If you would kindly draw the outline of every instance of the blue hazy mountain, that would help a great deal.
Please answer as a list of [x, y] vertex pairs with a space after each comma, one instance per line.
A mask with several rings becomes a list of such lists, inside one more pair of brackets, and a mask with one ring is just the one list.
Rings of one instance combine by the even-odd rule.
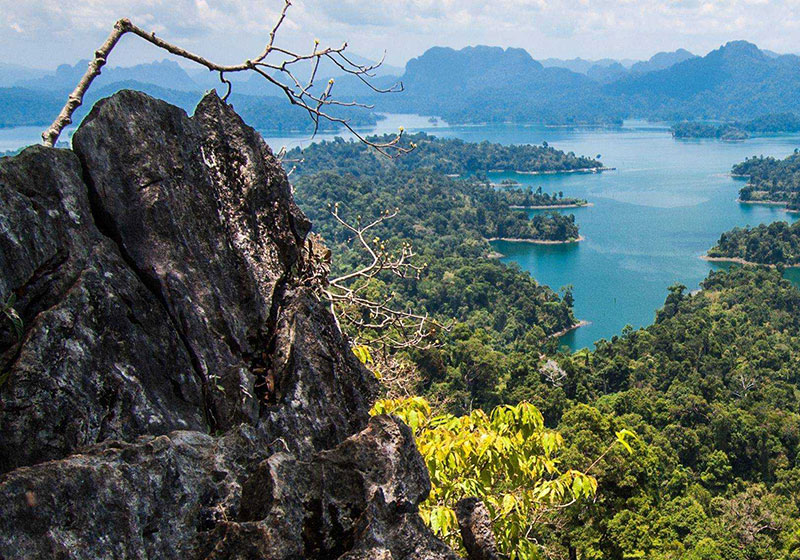
[[[115, 82], [130, 81], [153, 84], [163, 88], [180, 91], [197, 91], [202, 89], [186, 72], [178, 63], [170, 60], [164, 60], [128, 67], [116, 67], [108, 66], [103, 69], [101, 75], [96, 78], [93, 87], [104, 87]], [[35, 90], [66, 91], [72, 90], [86, 70], [88, 63], [87, 59], [72, 65], [60, 65], [53, 73], [42, 76], [36, 79], [22, 80], [13, 85]]]
[[[96, 101], [123, 89], [140, 90], [191, 111], [206, 90], [215, 88], [222, 92], [226, 91], [217, 74], [197, 67], [187, 70], [175, 61], [165, 60], [128, 67], [106, 66], [93, 83], [82, 106], [75, 114], [75, 121], [81, 120]], [[48, 124], [57, 115], [67, 96], [86, 71], [88, 61], [81, 61], [73, 65], [61, 65], [54, 71], [36, 70], [13, 64], [3, 64], [0, 68], [0, 127]], [[259, 76], [249, 73], [227, 75], [233, 86], [231, 100], [251, 125], [264, 130], [311, 132], [313, 124], [308, 115], [302, 108], [291, 106], [286, 100], [282, 91]], [[361, 94], [363, 85], [351, 76], [341, 76], [345, 73], [331, 61], [325, 60], [318, 70], [318, 83], [324, 86], [331, 76], [343, 83], [337, 85], [337, 95]], [[352, 124], [358, 126], [374, 124], [381, 117], [364, 110], [354, 109], [347, 112]], [[397, 77], [386, 77], [387, 73], [402, 73], [401, 69], [383, 65], [373, 72], [375, 82], [396, 82]], [[347, 59], [359, 65], [374, 65], [373, 61], [352, 53]], [[300, 64], [298, 68], [298, 78], [305, 79], [309, 66]], [[321, 130], [341, 128], [326, 121], [320, 121]], [[330, 114], [343, 114], [342, 109], [332, 108]]]
[[690, 52], [684, 49], [679, 49], [672, 52], [659, 52], [646, 61], [636, 61], [629, 59], [617, 60], [608, 58], [596, 60], [591, 60], [579, 58], [571, 59], [563, 59], [551, 58], [539, 61], [544, 67], [558, 67], [567, 69], [576, 73], [584, 74], [596, 81], [603, 83], [609, 83], [617, 80], [628, 74], [641, 74], [664, 69], [695, 56]]
[[552, 121], [575, 122], [594, 119], [598, 112], [592, 109], [591, 92], [597, 90], [597, 83], [586, 76], [558, 67], [546, 68], [523, 49], [477, 46], [458, 50], [442, 47], [431, 48], [422, 55], [409, 61], [401, 78], [405, 89], [402, 94], [387, 96], [375, 96], [373, 100], [381, 110], [439, 115], [447, 120], [455, 122]]
[[800, 57], [793, 55], [769, 56], [747, 41], [732, 41], [704, 56], [689, 59], [662, 70], [624, 78], [604, 87], [603, 94], [622, 103], [629, 114], [665, 118], [751, 118], [768, 113], [792, 111], [797, 112], [800, 108]]
[[691, 119], [697, 118], [747, 119], [778, 112], [800, 112], [800, 58], [793, 55], [771, 56], [746, 41], [732, 41], [700, 58], [684, 50], [656, 55], [633, 71], [626, 72], [620, 63], [613, 63], [587, 70], [587, 75], [558, 67], [546, 67], [523, 50], [480, 46], [458, 50], [436, 47], [409, 61], [402, 79], [407, 91], [390, 99], [375, 98], [382, 109], [437, 115], [454, 122], [497, 122], [606, 123], [628, 118]]
[[631, 74], [642, 74], [655, 71], [663, 70], [689, 59], [697, 56], [685, 49], [679, 49], [671, 52], [660, 52], [654, 55], [648, 60], [635, 63], [630, 68]]
[[[624, 118], [687, 119], [727, 119], [748, 120], [771, 113], [800, 112], [800, 56], [768, 54], [749, 42], [732, 41], [700, 58], [682, 49], [668, 53], [658, 53], [645, 62], [634, 64], [629, 71], [618, 61], [594, 61], [585, 74], [554, 66], [544, 66], [523, 49], [480, 46], [459, 49], [435, 47], [408, 62], [401, 76], [383, 74], [374, 78], [375, 85], [385, 89], [402, 80], [405, 92], [379, 96], [353, 76], [335, 75], [334, 95], [343, 100], [357, 99], [374, 104], [379, 111], [437, 115], [451, 122], [474, 123], [482, 122], [615, 123]], [[163, 61], [130, 68], [107, 68], [90, 90], [93, 96], [100, 92], [110, 92], [135, 84], [147, 84], [149, 92], [158, 87], [168, 101], [184, 106], [180, 93], [191, 93], [194, 100], [200, 92], [220, 85], [216, 74], [203, 71], [188, 72], [175, 62]], [[0, 125], [39, 123], [55, 103], [53, 93], [64, 95], [77, 83], [86, 63], [61, 67], [53, 74], [28, 78], [17, 83], [19, 87], [0, 90], [0, 106], [7, 110], [0, 118]], [[284, 117], [278, 102], [285, 103], [282, 92], [258, 76], [229, 76], [234, 83], [234, 95], [242, 98], [262, 127], [266, 117], [257, 111], [270, 111], [282, 130], [294, 125], [294, 117]], [[322, 67], [317, 84], [324, 84], [333, 69]], [[357, 116], [358, 123], [366, 124], [372, 120], [364, 113]], [[273, 101], [254, 101], [265, 97]]]
[[618, 60], [609, 58], [594, 60], [579, 58], [568, 59], [550, 58], [538, 60], [545, 67], [555, 67], [564, 68], [577, 73], [587, 74], [593, 68], [597, 69], [620, 65], [625, 69], [629, 68], [638, 61], [627, 59]]
[[617, 61], [609, 65], [594, 65], [587, 71], [586, 76], [598, 82], [607, 83], [614, 81], [628, 74], [629, 70]]
[[21, 81], [34, 80], [45, 76], [48, 72], [44, 70], [31, 68], [16, 64], [0, 62], [0, 88], [12, 87]]

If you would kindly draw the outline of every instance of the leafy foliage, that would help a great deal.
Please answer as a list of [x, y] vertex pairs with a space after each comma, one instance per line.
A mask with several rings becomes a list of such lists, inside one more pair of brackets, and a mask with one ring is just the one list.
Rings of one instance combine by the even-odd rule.
[[[578, 502], [592, 499], [597, 491], [597, 480], [585, 472], [560, 466], [559, 455], [564, 446], [563, 438], [556, 432], [545, 428], [542, 414], [529, 403], [497, 407], [488, 414], [479, 409], [459, 418], [449, 414], [433, 415], [425, 399], [417, 398], [378, 401], [373, 408], [372, 414], [394, 414], [403, 419], [414, 431], [417, 444], [430, 473], [432, 489], [427, 501], [421, 506], [421, 515], [436, 533], [458, 549], [461, 545], [454, 506], [463, 497], [478, 497], [487, 506], [501, 553], [513, 559], [539, 558], [540, 550], [533, 536], [534, 525], [553, 512]], [[627, 440], [634, 436], [628, 429], [617, 433], [617, 441], [632, 452]]]

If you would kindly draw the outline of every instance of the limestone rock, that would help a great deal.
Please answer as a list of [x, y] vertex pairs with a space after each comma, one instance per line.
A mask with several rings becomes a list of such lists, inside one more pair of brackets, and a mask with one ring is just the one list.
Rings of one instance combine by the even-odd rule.
[[14, 158], [0, 159], [0, 298], [13, 292], [19, 297], [15, 307], [23, 320], [25, 334], [19, 342], [6, 321], [0, 327], [0, 400], [0, 471], [65, 456], [80, 447], [107, 439], [129, 439], [142, 434], [161, 434], [178, 429], [205, 430], [200, 383], [193, 373], [189, 357], [154, 295], [140, 283], [124, 262], [113, 243], [100, 234], [94, 224], [78, 160], [70, 151], [33, 147]]
[[408, 428], [393, 417], [368, 417], [378, 382], [356, 359], [319, 293], [319, 275], [303, 257], [309, 223], [294, 203], [286, 175], [262, 139], [213, 93], [205, 97], [192, 116], [138, 92], [122, 92], [96, 105], [74, 136], [74, 152], [38, 147], [0, 161], [0, 297], [14, 292], [25, 331], [18, 341], [8, 320], [0, 324], [0, 559], [27, 558], [250, 558], [450, 559], [456, 556], [423, 525], [416, 508], [429, 492], [428, 474]]
[[477, 498], [471, 497], [460, 500], [456, 505], [456, 513], [463, 542], [469, 560], [497, 560], [501, 558], [497, 548], [494, 534], [491, 525], [490, 515], [484, 504]]
[[240, 422], [256, 422], [259, 412], [259, 397], [269, 396], [267, 383], [252, 371], [268, 350], [278, 302], [293, 266], [298, 262], [304, 236], [311, 226], [293, 202], [287, 177], [259, 135], [213, 93], [203, 98], [192, 119], [184, 111], [137, 92], [124, 91], [97, 104], [73, 137], [74, 149], [82, 161], [102, 228], [116, 241], [138, 275], [161, 300], [191, 355], [198, 374], [207, 383], [209, 413], [215, 429], [225, 429]]

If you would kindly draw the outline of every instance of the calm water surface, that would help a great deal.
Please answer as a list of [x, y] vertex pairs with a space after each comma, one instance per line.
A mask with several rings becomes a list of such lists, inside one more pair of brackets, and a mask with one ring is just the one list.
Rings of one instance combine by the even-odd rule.
[[665, 127], [633, 122], [615, 130], [526, 128], [505, 126], [463, 130], [452, 129], [453, 134], [470, 140], [486, 139], [503, 143], [548, 142], [551, 146], [578, 154], [601, 155], [604, 164], [618, 169], [600, 174], [567, 174], [542, 176], [495, 174], [494, 179], [512, 177], [524, 184], [587, 199], [595, 206], [563, 211], [574, 213], [585, 241], [575, 245], [543, 246], [498, 241], [494, 244], [505, 262], [515, 262], [538, 280], [556, 290], [572, 284], [576, 316], [591, 323], [561, 338], [572, 349], [591, 347], [596, 340], [619, 334], [625, 325], [644, 326], [651, 324], [672, 283], [679, 282], [694, 290], [711, 269], [719, 267], [698, 258], [714, 244], [722, 232], [735, 227], [781, 220], [794, 221], [794, 216], [776, 207], [744, 205], [735, 202], [742, 181], [728, 176], [732, 164], [754, 154], [783, 157], [800, 145], [799, 135], [752, 139], [738, 144], [715, 141], [675, 141]]
[[[645, 326], [651, 323], [671, 284], [679, 282], [694, 290], [711, 269], [718, 267], [699, 259], [715, 242], [721, 233], [736, 226], [754, 225], [777, 220], [794, 221], [795, 217], [776, 207], [743, 205], [735, 201], [741, 182], [727, 175], [733, 164], [755, 154], [783, 157], [800, 145], [800, 135], [785, 135], [733, 143], [708, 140], [676, 141], [670, 135], [667, 127], [632, 121], [617, 129], [583, 129], [509, 125], [465, 126], [431, 125], [426, 118], [412, 115], [393, 115], [378, 125], [377, 132], [390, 132], [402, 125], [409, 131], [424, 130], [433, 134], [478, 142], [485, 140], [507, 144], [548, 142], [553, 147], [583, 155], [601, 155], [603, 163], [617, 169], [599, 174], [569, 174], [538, 176], [494, 173], [492, 179], [514, 178], [521, 183], [590, 200], [592, 207], [561, 211], [574, 213], [585, 241], [573, 245], [545, 246], [508, 242], [494, 242], [505, 263], [516, 263], [540, 282], [557, 290], [572, 284], [576, 316], [591, 323], [561, 338], [572, 349], [591, 347], [596, 340], [618, 335], [625, 325]], [[36, 140], [40, 132], [38, 128], [0, 130], [0, 152]], [[276, 138], [265, 135], [272, 147], [306, 145], [312, 140], [306, 136]], [[786, 274], [800, 285], [800, 271], [792, 270]]]
[[[677, 141], [670, 136], [667, 126], [632, 121], [617, 129], [577, 129], [506, 125], [474, 127], [422, 127], [430, 133], [473, 141], [487, 140], [506, 144], [547, 142], [558, 149], [593, 156], [600, 154], [604, 164], [617, 169], [599, 174], [569, 174], [538, 176], [511, 174], [493, 174], [492, 179], [513, 178], [524, 184], [587, 199], [594, 206], [561, 211], [574, 213], [585, 241], [577, 244], [552, 246], [507, 242], [493, 243], [505, 262], [515, 263], [555, 290], [572, 284], [576, 316], [591, 323], [564, 336], [561, 341], [573, 349], [592, 346], [597, 339], [618, 335], [627, 323], [637, 328], [653, 323], [655, 312], [663, 304], [669, 285], [679, 282], [694, 290], [715, 265], [700, 259], [726, 229], [781, 220], [794, 221], [795, 217], [776, 207], [744, 205], [735, 202], [742, 180], [729, 177], [731, 166], [749, 156], [762, 154], [783, 157], [800, 145], [800, 135], [775, 136], [734, 143], [707, 140]], [[800, 274], [791, 270], [793, 281], [800, 281]]]

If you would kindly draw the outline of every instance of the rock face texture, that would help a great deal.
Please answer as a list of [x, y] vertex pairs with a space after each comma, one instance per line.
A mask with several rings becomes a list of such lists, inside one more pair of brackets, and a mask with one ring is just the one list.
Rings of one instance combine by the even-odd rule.
[[462, 539], [467, 555], [468, 560], [498, 560], [502, 557], [498, 552], [494, 534], [491, 525], [491, 517], [483, 502], [474, 497], [461, 499], [457, 504], [455, 509]]
[[314, 263], [305, 241], [311, 225], [294, 203], [287, 177], [263, 140], [212, 92], [189, 118], [181, 109], [128, 90], [97, 104], [73, 138], [74, 151], [34, 147], [13, 158], [0, 159], [0, 298], [14, 294], [24, 330], [19, 337], [5, 314], [0, 314], [0, 552], [1, 558], [396, 558], [440, 559], [457, 557], [423, 526], [416, 510], [429, 491], [427, 472], [408, 428], [393, 417], [368, 417], [377, 383], [353, 356], [311, 279]]

